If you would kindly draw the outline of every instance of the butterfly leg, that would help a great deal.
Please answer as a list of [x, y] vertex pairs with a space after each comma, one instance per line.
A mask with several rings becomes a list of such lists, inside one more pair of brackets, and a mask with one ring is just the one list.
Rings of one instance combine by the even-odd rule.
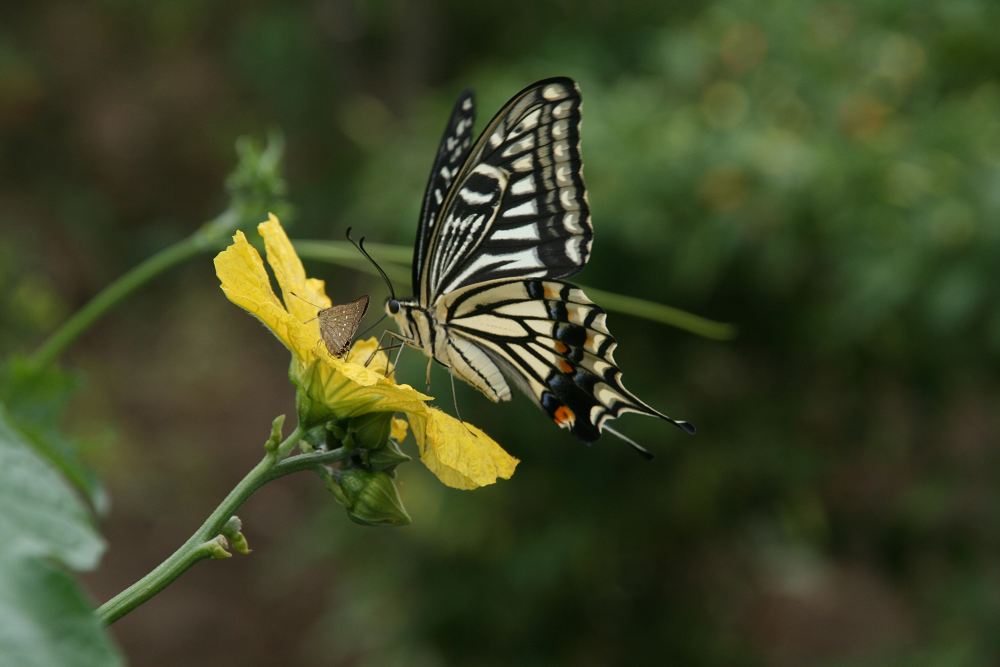
[[474, 437], [478, 437], [466, 424], [461, 416], [458, 406], [454, 375], [449, 368], [449, 375], [451, 382], [451, 386], [453, 398], [453, 404], [456, 416], [466, 430]]
[[[381, 349], [398, 349], [396, 356], [391, 366], [387, 364], [385, 372], [387, 378], [391, 368], [395, 368], [401, 355], [403, 348], [412, 343], [410, 340], [404, 337], [399, 334], [389, 330], [384, 330], [379, 339], [379, 346], [372, 354], [373, 358], [375, 353]], [[381, 344], [383, 339], [386, 335], [399, 341], [399, 344], [383, 348]]]
[[373, 360], [375, 356], [379, 351], [383, 349], [383, 340], [385, 336], [391, 332], [385, 329], [378, 339], [378, 344], [375, 350], [373, 350], [363, 365], [367, 367]]
[[[398, 348], [397, 353], [394, 360], [392, 366], [394, 370], [397, 365], [402, 352], [405, 347], [405, 345], [401, 343]], [[387, 375], [388, 373], [388, 367], [387, 369]]]
[[[377, 353], [381, 351], [386, 351], [399, 350], [392, 365], [393, 369], [398, 361], [402, 348], [408, 343], [407, 339], [389, 330], [384, 330], [382, 334], [379, 338], [377, 347], [369, 356], [363, 365], [367, 367], [372, 361]], [[383, 341], [386, 335], [401, 341], [398, 344], [383, 346]], [[388, 376], [389, 370], [389, 366], [387, 366], [385, 375]]]

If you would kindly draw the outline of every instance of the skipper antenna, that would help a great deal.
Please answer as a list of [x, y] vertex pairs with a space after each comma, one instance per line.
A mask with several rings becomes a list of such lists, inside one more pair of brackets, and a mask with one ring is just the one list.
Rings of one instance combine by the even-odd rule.
[[384, 280], [389, 290], [392, 299], [396, 300], [394, 289], [390, 280], [386, 273], [376, 261], [364, 247], [365, 237], [362, 237], [359, 242], [355, 242], [351, 235], [351, 227], [347, 227], [346, 238], [369, 260]]
[[293, 291], [289, 291], [289, 294], [299, 299], [305, 303], [314, 307], [317, 309], [317, 315], [309, 320], [302, 324], [306, 324], [315, 320], [319, 318], [319, 313], [327, 309], [327, 307], [316, 304], [306, 299]]
[[387, 317], [387, 314], [383, 313], [383, 315], [374, 322], [359, 333], [355, 334], [355, 338], [360, 338], [369, 332], [373, 329]]

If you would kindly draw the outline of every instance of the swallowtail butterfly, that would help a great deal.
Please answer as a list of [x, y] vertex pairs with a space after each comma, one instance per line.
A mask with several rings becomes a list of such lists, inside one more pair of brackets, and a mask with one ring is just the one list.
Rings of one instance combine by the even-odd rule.
[[419, 349], [495, 402], [511, 399], [510, 382], [519, 387], [559, 425], [585, 441], [595, 441], [604, 429], [619, 436], [647, 455], [646, 450], [606, 425], [627, 411], [658, 417], [694, 434], [694, 426], [655, 410], [624, 388], [613, 354], [617, 344], [607, 329], [604, 311], [587, 298], [581, 289], [561, 280], [578, 272], [589, 259], [593, 231], [582, 173], [580, 149], [581, 92], [570, 78], [551, 78], [532, 84], [507, 101], [473, 144], [474, 99], [470, 90], [462, 92], [453, 109], [436, 156], [425, 193], [413, 256], [412, 283], [418, 295], [409, 300], [387, 299], [385, 312], [397, 322], [403, 342]]

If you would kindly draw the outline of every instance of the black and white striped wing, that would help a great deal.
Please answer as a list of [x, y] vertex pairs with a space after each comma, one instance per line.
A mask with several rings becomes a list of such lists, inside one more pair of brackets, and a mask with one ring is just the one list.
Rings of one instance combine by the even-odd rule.
[[443, 203], [436, 222], [431, 226], [428, 247], [418, 252], [423, 259], [416, 271], [420, 302], [429, 306], [439, 297], [464, 286], [501, 278], [560, 278], [578, 272], [588, 260], [593, 233], [582, 175], [579, 134], [581, 98], [576, 84], [569, 78], [554, 78], [535, 83], [511, 99], [489, 123], [470, 152]]
[[475, 116], [474, 96], [471, 90], [466, 89], [459, 96], [454, 106], [437, 151], [423, 199], [417, 236], [414, 248], [412, 270], [414, 290], [418, 284], [420, 269], [424, 262], [434, 226], [446, 197], [462, 166], [466, 161], [472, 142], [472, 134]]
[[588, 299], [581, 289], [560, 281], [531, 279], [513, 281], [501, 280], [471, 286], [442, 298], [441, 306], [447, 308], [449, 344], [453, 370], [463, 375], [474, 374], [470, 382], [496, 401], [509, 398], [509, 390], [498, 375], [502, 374], [519, 386], [559, 425], [586, 442], [596, 440], [607, 422], [629, 411], [662, 418], [693, 434], [694, 428], [689, 423], [669, 417], [644, 403], [622, 385], [622, 374], [613, 357], [617, 343], [606, 327], [604, 311]]

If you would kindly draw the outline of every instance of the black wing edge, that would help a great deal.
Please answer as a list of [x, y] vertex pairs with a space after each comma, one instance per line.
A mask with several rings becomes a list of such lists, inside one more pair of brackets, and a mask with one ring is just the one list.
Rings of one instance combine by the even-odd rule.
[[[425, 257], [432, 227], [442, 204], [434, 201], [435, 186], [439, 181], [442, 167], [449, 162], [455, 163], [455, 174], [464, 163], [472, 146], [471, 138], [475, 117], [475, 96], [472, 88], [465, 88], [459, 93], [439, 143], [437, 152], [429, 174], [421, 209], [412, 262], [412, 289], [419, 291], [419, 277], [421, 265]], [[470, 125], [467, 135], [469, 140], [457, 160], [449, 160], [448, 139], [455, 134], [455, 128], [463, 118], [468, 118]], [[452, 180], [443, 187], [443, 196], [454, 181], [454, 175]]]
[[[572, 78], [567, 76], [555, 76], [536, 81], [526, 86], [508, 99], [491, 118], [489, 122], [484, 125], [484, 133], [486, 128], [491, 127], [498, 118], [502, 116], [511, 103], [530, 91], [551, 84], [557, 84], [566, 85], [575, 91], [577, 98], [582, 99], [580, 88], [576, 81]], [[482, 133], [476, 140], [477, 145], [482, 137]]]

